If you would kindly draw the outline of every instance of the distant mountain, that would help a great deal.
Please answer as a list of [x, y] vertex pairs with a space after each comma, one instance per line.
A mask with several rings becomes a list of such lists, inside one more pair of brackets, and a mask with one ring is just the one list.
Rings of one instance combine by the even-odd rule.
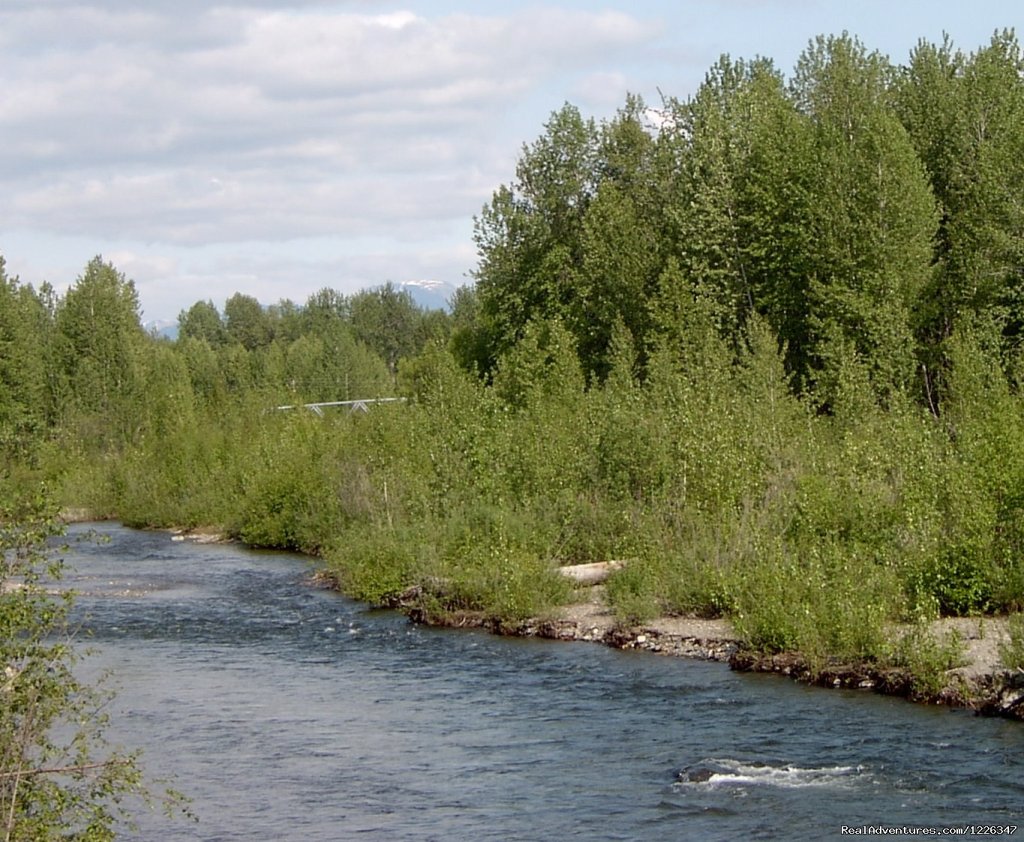
[[157, 337], [172, 340], [178, 339], [178, 322], [166, 320], [154, 320], [143, 323], [143, 329], [148, 333]]
[[400, 289], [409, 293], [417, 305], [426, 309], [432, 309], [449, 310], [449, 301], [456, 291], [457, 287], [448, 282], [422, 279], [405, 281], [397, 285]]

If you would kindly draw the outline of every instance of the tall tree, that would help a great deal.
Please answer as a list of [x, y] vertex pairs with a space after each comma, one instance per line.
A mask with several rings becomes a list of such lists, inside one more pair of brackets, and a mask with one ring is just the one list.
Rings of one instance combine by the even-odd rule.
[[274, 338], [289, 343], [294, 342], [302, 335], [303, 321], [302, 309], [292, 300], [285, 298], [267, 308], [267, 315], [271, 328], [271, 332]]
[[454, 357], [466, 371], [481, 374], [488, 370], [490, 349], [492, 345], [486, 324], [483, 318], [479, 293], [474, 285], [465, 285], [458, 288], [451, 299], [451, 329], [449, 347]]
[[220, 314], [212, 301], [198, 301], [187, 310], [180, 313], [178, 318], [179, 332], [179, 339], [191, 338], [203, 340], [213, 347], [218, 347], [227, 341], [228, 335]]
[[268, 314], [254, 297], [240, 293], [236, 293], [225, 302], [224, 314], [226, 330], [229, 337], [249, 351], [268, 346], [273, 339], [273, 328]]
[[996, 32], [989, 45], [969, 55], [954, 49], [948, 37], [941, 45], [919, 42], [900, 81], [896, 106], [927, 172], [942, 212], [935, 239], [935, 259], [937, 270], [922, 309], [920, 328], [924, 341], [936, 351], [931, 363], [938, 364], [942, 344], [953, 334], [959, 320], [966, 315], [993, 318], [1001, 324], [1008, 346], [1016, 346], [1024, 329], [1024, 203], [1024, 132], [1024, 59], [1013, 31]]
[[867, 51], [859, 41], [845, 35], [814, 40], [800, 58], [791, 88], [796, 104], [814, 123], [814, 157], [809, 163], [812, 180], [808, 221], [815, 251], [808, 265], [811, 280], [808, 313], [812, 351], [821, 370], [837, 362], [831, 350], [851, 345], [868, 366], [876, 394], [882, 399], [910, 385], [916, 366], [911, 313], [929, 279], [937, 209], [927, 178], [908, 135], [892, 108], [893, 68], [882, 54]]
[[96, 256], [58, 304], [56, 315], [63, 364], [72, 392], [72, 402], [81, 412], [98, 417], [106, 416], [105, 435], [128, 436], [132, 427], [133, 402], [136, 398], [137, 377], [136, 366], [138, 350], [146, 338], [140, 323], [138, 297], [134, 284], [113, 266]]
[[288, 386], [305, 401], [324, 401], [347, 400], [391, 395], [392, 391], [392, 377], [384, 361], [366, 345], [356, 340], [346, 325], [338, 325], [334, 331], [302, 336], [288, 347], [286, 361]]
[[752, 126], [749, 89], [756, 67], [723, 56], [709, 72], [695, 97], [687, 103], [672, 102], [673, 121], [666, 136], [680, 147], [678, 154], [679, 185], [677, 198], [670, 210], [676, 229], [677, 253], [680, 268], [702, 291], [707, 301], [716, 303], [715, 317], [722, 335], [734, 337], [747, 312], [752, 309], [751, 267], [742, 216], [743, 195]]
[[422, 347], [422, 332], [423, 313], [413, 300], [410, 293], [389, 282], [373, 290], [365, 290], [352, 296], [349, 300], [351, 327], [356, 337], [379, 354], [393, 374], [397, 372], [399, 360], [415, 353]]
[[708, 310], [720, 334], [738, 348], [743, 325], [753, 312], [762, 312], [789, 345], [793, 360], [801, 365], [800, 350], [805, 344], [801, 323], [806, 292], [807, 224], [807, 176], [809, 137], [806, 120], [798, 113], [785, 89], [782, 77], [769, 60], [739, 61], [723, 56], [708, 74], [696, 96], [686, 104], [670, 99], [668, 117], [660, 139], [674, 165], [675, 195], [667, 205], [677, 269]]
[[333, 330], [336, 324], [350, 322], [350, 301], [341, 293], [331, 288], [324, 288], [309, 296], [302, 310], [302, 334], [310, 333], [319, 334], [326, 330]]
[[7, 278], [4, 259], [0, 255], [0, 454], [7, 449], [12, 455], [29, 453], [31, 443], [42, 433], [47, 420], [49, 403], [46, 350], [51, 330], [50, 320], [42, 302], [31, 287], [21, 285], [17, 278]]
[[663, 256], [661, 229], [662, 206], [655, 160], [656, 148], [652, 129], [646, 118], [646, 107], [640, 98], [630, 97], [614, 119], [601, 125], [598, 170], [600, 182], [583, 218], [581, 238], [582, 261], [569, 324], [575, 336], [582, 365], [588, 373], [603, 379], [611, 369], [610, 354], [614, 326], [620, 323], [637, 342], [642, 365], [646, 358], [651, 331], [650, 311], [647, 303], [655, 288]]
[[475, 274], [484, 317], [493, 340], [492, 361], [518, 341], [531, 319], [545, 317], [570, 319], [582, 263], [583, 219], [598, 186], [598, 132], [593, 120], [584, 120], [577, 108], [567, 104], [545, 123], [545, 133], [531, 145], [524, 147], [512, 185], [501, 186], [475, 221], [474, 237], [480, 258]]

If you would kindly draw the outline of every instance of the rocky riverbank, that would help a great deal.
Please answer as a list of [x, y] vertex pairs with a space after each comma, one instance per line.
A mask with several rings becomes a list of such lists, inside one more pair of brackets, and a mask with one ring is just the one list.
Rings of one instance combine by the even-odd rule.
[[546, 615], [519, 622], [507, 622], [480, 612], [456, 611], [437, 613], [424, 608], [423, 588], [413, 588], [398, 597], [392, 605], [406, 612], [414, 621], [438, 626], [483, 628], [497, 634], [600, 643], [624, 650], [638, 650], [657, 654], [725, 662], [734, 670], [774, 673], [823, 687], [865, 690], [904, 697], [917, 702], [940, 704], [971, 709], [982, 715], [1005, 717], [1024, 721], [1024, 672], [1004, 669], [999, 661], [999, 644], [1008, 638], [1004, 618], [950, 618], [936, 621], [931, 630], [935, 635], [957, 635], [964, 644], [964, 664], [947, 672], [945, 686], [923, 693], [906, 670], [878, 667], [868, 664], [831, 664], [813, 671], [805, 659], [794, 653], [764, 655], [747, 650], [727, 620], [678, 617], [663, 617], [633, 626], [620, 624], [605, 602], [602, 584], [578, 586], [579, 599]]
[[[822, 687], [868, 690], [918, 701], [968, 708], [981, 715], [996, 716], [1024, 721], [1024, 670], [1008, 670], [1000, 663], [999, 646], [1008, 639], [1006, 618], [948, 618], [936, 621], [930, 632], [939, 637], [956, 634], [964, 646], [964, 664], [946, 672], [947, 682], [932, 692], [922, 693], [908, 671], [860, 663], [847, 664], [837, 663], [814, 669], [796, 652], [766, 655], [748, 650], [727, 620], [680, 617], [662, 617], [628, 627], [615, 618], [604, 597], [603, 581], [623, 564], [614, 561], [563, 568], [562, 572], [575, 582], [578, 599], [543, 616], [511, 623], [481, 612], [433, 610], [427, 607], [439, 601], [423, 597], [444, 597], [444, 582], [414, 587], [395, 597], [388, 606], [404, 611], [413, 621], [438, 626], [486, 629], [496, 634], [599, 643], [621, 649], [723, 662], [738, 671], [775, 673]], [[230, 540], [220, 529], [206, 528], [170, 530], [174, 541], [217, 543]], [[65, 522], [92, 520], [86, 510], [64, 510]], [[317, 577], [320, 584], [335, 587], [332, 576]]]

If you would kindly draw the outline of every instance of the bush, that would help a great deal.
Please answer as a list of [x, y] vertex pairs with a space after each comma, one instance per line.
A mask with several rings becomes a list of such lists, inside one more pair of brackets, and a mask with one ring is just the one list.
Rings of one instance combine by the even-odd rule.
[[538, 535], [530, 516], [485, 505], [477, 505], [455, 512], [446, 525], [437, 574], [450, 585], [451, 606], [455, 608], [481, 611], [504, 620], [515, 621], [544, 613], [553, 606], [567, 601], [572, 590], [570, 581], [559, 574], [542, 537]]
[[663, 566], [653, 559], [634, 559], [621, 570], [617, 571], [607, 580], [606, 589], [608, 601], [613, 608], [618, 619], [625, 624], [632, 625], [646, 621], [661, 613], [660, 584], [664, 578]]
[[868, 662], [880, 660], [886, 656], [889, 624], [900, 613], [902, 602], [899, 586], [890, 570], [875, 563], [870, 556], [839, 544], [826, 543], [819, 547], [793, 547], [780, 543], [769, 553], [748, 561], [736, 574], [735, 588], [737, 603], [734, 620], [737, 630], [750, 646], [765, 652], [792, 651], [804, 657], [812, 671], [834, 662]]
[[[67, 621], [73, 598], [69, 592], [57, 593], [62, 564], [49, 553], [46, 543], [60, 532], [53, 509], [41, 498], [22, 505], [0, 500], [0, 828], [6, 840], [39, 840], [61, 838], [112, 840], [117, 825], [130, 817], [122, 800], [133, 793], [148, 801], [136, 755], [111, 749], [103, 738], [107, 694], [78, 680], [72, 671], [78, 657], [70, 645]], [[165, 802], [168, 808], [181, 800], [168, 791]]]
[[1024, 613], [1016, 613], [1008, 618], [1008, 640], [1000, 644], [999, 649], [1000, 658], [1005, 668], [1012, 670], [1024, 670]]
[[348, 530], [343, 539], [335, 542], [324, 551], [324, 559], [328, 569], [342, 591], [353, 598], [375, 605], [384, 605], [411, 586], [418, 584], [426, 577], [431, 566], [425, 537], [420, 530], [389, 530], [376, 527], [366, 527]]
[[892, 663], [910, 673], [912, 695], [925, 699], [935, 698], [950, 685], [949, 671], [964, 665], [965, 644], [958, 632], [954, 631], [943, 637], [936, 636], [925, 623], [915, 625], [898, 640], [892, 654]]

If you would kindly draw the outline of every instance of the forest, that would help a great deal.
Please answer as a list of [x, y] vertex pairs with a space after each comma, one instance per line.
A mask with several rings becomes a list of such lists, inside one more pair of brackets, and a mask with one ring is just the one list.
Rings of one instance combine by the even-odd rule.
[[[769, 60], [719, 59], [694, 96], [649, 104], [632, 95], [612, 118], [596, 121], [568, 103], [554, 113], [474, 222], [479, 262], [446, 311], [424, 311], [392, 284], [350, 295], [325, 288], [301, 304], [286, 300], [267, 306], [239, 291], [222, 305], [202, 300], [181, 313], [174, 342], [144, 332], [134, 283], [98, 256], [63, 293], [0, 272], [0, 471], [7, 500], [45, 490], [57, 503], [141, 527], [215, 527], [250, 544], [315, 553], [344, 592], [379, 605], [420, 584], [428, 612], [477, 611], [510, 622], [540, 615], [573, 596], [558, 566], [614, 559], [627, 563], [608, 583], [608, 595], [623, 623], [672, 614], [728, 617], [752, 650], [800, 652], [814, 664], [839, 659], [898, 664], [919, 672], [943, 653], [919, 634], [892, 642], [892, 623], [916, 627], [939, 615], [1017, 614], [1024, 606], [1024, 64], [1015, 33], [1006, 30], [975, 51], [921, 41], [900, 66], [846, 34], [812, 40], [788, 78]], [[402, 396], [365, 412], [278, 410], [279, 405]]]

